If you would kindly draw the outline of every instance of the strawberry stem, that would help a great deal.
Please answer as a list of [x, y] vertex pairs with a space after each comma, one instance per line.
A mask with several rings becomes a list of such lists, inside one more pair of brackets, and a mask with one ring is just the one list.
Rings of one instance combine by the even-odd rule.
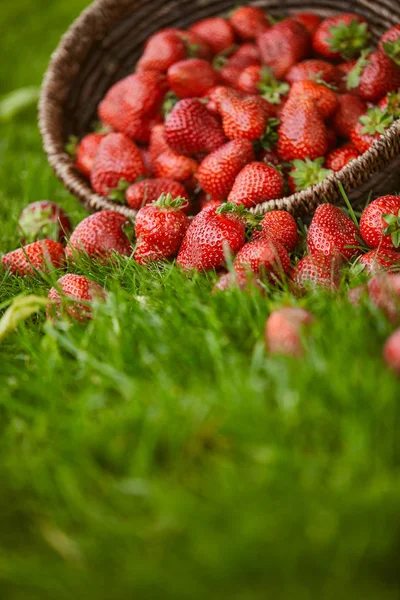
[[345, 78], [347, 87], [347, 89], [354, 89], [359, 86], [361, 77], [365, 67], [369, 64], [370, 61], [367, 58], [371, 51], [370, 49], [366, 49], [361, 52], [361, 54], [354, 67], [349, 72]]
[[79, 142], [79, 138], [77, 136], [71, 135], [68, 137], [68, 141], [65, 146], [65, 150], [70, 157], [74, 160], [75, 160], [76, 156], [77, 146]]
[[299, 159], [294, 160], [292, 164], [294, 168], [291, 170], [290, 175], [296, 186], [296, 191], [298, 191], [306, 189], [312, 185], [315, 185], [323, 181], [326, 177], [332, 173], [332, 171], [323, 167], [325, 159], [323, 156], [312, 161], [308, 157], [304, 161]]
[[340, 53], [344, 59], [351, 59], [358, 55], [366, 46], [370, 38], [370, 34], [367, 23], [364, 22], [360, 23], [357, 19], [353, 19], [349, 24], [341, 23], [330, 28], [330, 38], [328, 42], [332, 51]]
[[382, 110], [376, 106], [368, 109], [367, 113], [359, 118], [359, 122], [365, 126], [361, 130], [361, 135], [369, 135], [373, 136], [377, 133], [383, 134], [392, 124], [394, 119], [392, 115], [386, 110]]
[[396, 40], [384, 42], [383, 41], [382, 46], [386, 54], [396, 65], [400, 66], [400, 36]]
[[383, 230], [384, 235], [391, 235], [392, 243], [395, 248], [399, 248], [400, 244], [400, 209], [397, 216], [393, 214], [388, 214], [382, 215], [383, 220], [389, 225]]
[[173, 210], [177, 210], [181, 209], [188, 204], [188, 200], [185, 198], [177, 196], [174, 199], [170, 193], [162, 193], [158, 199], [152, 203], [153, 205], [161, 208]]
[[108, 194], [108, 198], [118, 203], [125, 204], [126, 202], [126, 192], [130, 184], [123, 178], [121, 178], [118, 183], [118, 186], [114, 189]]

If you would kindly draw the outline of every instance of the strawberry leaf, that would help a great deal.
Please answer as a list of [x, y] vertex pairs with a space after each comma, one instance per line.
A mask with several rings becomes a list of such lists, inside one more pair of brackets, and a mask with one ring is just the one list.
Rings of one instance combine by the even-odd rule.
[[362, 53], [354, 67], [349, 72], [346, 77], [346, 84], [348, 89], [353, 89], [357, 88], [360, 83], [360, 80], [365, 67], [369, 64], [367, 57], [370, 53], [370, 49], [366, 49], [362, 51]]
[[267, 120], [265, 132], [261, 137], [259, 141], [261, 147], [265, 150], [271, 150], [275, 146], [278, 139], [278, 128], [280, 124], [280, 120], [275, 118], [270, 118]]
[[387, 95], [387, 105], [386, 109], [388, 113], [394, 117], [394, 119], [400, 118], [400, 91], [396, 91], [398, 92], [392, 92]]
[[70, 135], [68, 139], [68, 141], [65, 146], [65, 150], [70, 157], [74, 160], [76, 159], [77, 146], [79, 142], [79, 138], [77, 136], [71, 135]]
[[281, 96], [286, 96], [288, 93], [290, 88], [289, 84], [285, 82], [279, 81], [274, 77], [270, 69], [264, 66], [260, 71], [261, 78], [257, 86], [263, 98], [272, 104], [281, 104]]
[[167, 209], [176, 210], [181, 209], [188, 204], [188, 200], [186, 198], [180, 197], [173, 198], [170, 193], [162, 193], [159, 198], [152, 204], [158, 207]]
[[330, 28], [330, 38], [328, 41], [330, 48], [333, 52], [339, 52], [344, 59], [350, 59], [360, 54], [360, 53], [367, 45], [370, 39], [370, 34], [367, 23], [360, 23], [357, 19], [353, 19], [348, 25], [342, 22], [337, 25]]
[[384, 42], [383, 41], [382, 46], [383, 48], [388, 57], [392, 59], [399, 67], [400, 65], [400, 36], [397, 40]]
[[304, 160], [297, 159], [292, 162], [294, 168], [290, 171], [290, 176], [293, 180], [296, 187], [296, 191], [304, 190], [310, 186], [315, 185], [323, 181], [326, 177], [332, 173], [332, 171], [323, 167], [324, 161], [324, 157], [321, 157], [313, 161], [308, 158]]
[[165, 96], [164, 99], [162, 107], [162, 111], [164, 119], [166, 119], [169, 114], [177, 103], [179, 102], [179, 98], [172, 91], [168, 91]]
[[121, 178], [118, 183], [118, 186], [114, 189], [108, 194], [108, 198], [118, 203], [125, 204], [126, 202], [126, 192], [130, 184], [123, 178]]
[[367, 113], [359, 118], [359, 122], [365, 126], [361, 130], [361, 135], [369, 135], [373, 136], [377, 133], [383, 134], [392, 124], [394, 119], [392, 115], [386, 110], [382, 110], [378, 107], [375, 106], [368, 109]]

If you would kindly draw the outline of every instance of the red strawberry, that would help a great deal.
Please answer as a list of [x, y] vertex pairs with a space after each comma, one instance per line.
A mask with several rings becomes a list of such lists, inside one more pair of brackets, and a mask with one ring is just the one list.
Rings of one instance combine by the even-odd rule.
[[325, 161], [324, 156], [313, 161], [307, 158], [303, 161], [298, 159], [293, 161], [293, 168], [289, 174], [289, 182], [291, 190], [294, 192], [306, 189], [323, 181], [333, 171], [331, 171], [323, 166]]
[[93, 163], [104, 135], [99, 133], [92, 133], [83, 137], [77, 145], [75, 153], [75, 164], [77, 168], [85, 177], [89, 178], [93, 167]]
[[400, 329], [397, 329], [387, 340], [384, 346], [383, 352], [383, 356], [387, 366], [398, 374], [400, 374]]
[[179, 101], [168, 115], [164, 125], [165, 139], [172, 150], [177, 153], [189, 156], [199, 153], [208, 152], [212, 152], [225, 143], [226, 141], [223, 131], [216, 117], [211, 114], [200, 100], [196, 98], [188, 98]]
[[368, 273], [373, 274], [383, 271], [398, 271], [400, 268], [400, 253], [394, 251], [389, 249], [385, 249], [381, 250], [373, 250], [361, 256], [359, 262]]
[[337, 172], [344, 168], [350, 161], [358, 158], [359, 154], [358, 150], [351, 144], [347, 144], [343, 146], [332, 151], [327, 155], [325, 163], [327, 168], [332, 171]]
[[243, 40], [250, 40], [254, 39], [269, 28], [269, 21], [267, 16], [261, 8], [254, 6], [241, 6], [232, 13], [229, 20], [238, 37]]
[[100, 118], [114, 129], [140, 142], [147, 142], [149, 137], [151, 127], [162, 103], [165, 91], [165, 80], [153, 72], [133, 74], [120, 81], [111, 88], [99, 105], [98, 110]]
[[186, 198], [182, 198], [178, 197], [174, 198], [169, 194], [162, 194], [156, 202], [147, 205], [143, 207], [138, 211], [135, 222], [135, 228], [137, 243], [134, 257], [136, 261], [142, 264], [152, 261], [167, 260], [176, 256], [190, 222], [189, 218], [184, 213], [182, 209], [187, 203]]
[[319, 59], [308, 59], [293, 65], [286, 74], [285, 79], [291, 84], [292, 84], [298, 81], [310, 80], [315, 81], [323, 81], [330, 84], [337, 84], [340, 76], [336, 67], [330, 63]]
[[233, 91], [229, 92], [227, 91], [220, 96], [219, 105], [219, 112], [222, 117], [222, 124], [225, 135], [230, 139], [246, 139], [252, 141], [260, 138], [265, 131], [268, 118], [274, 117], [274, 109], [272, 105], [264, 99], [259, 96], [243, 96]]
[[360, 153], [366, 152], [376, 140], [378, 140], [393, 123], [393, 117], [386, 112], [382, 111], [377, 107], [373, 107], [368, 110], [366, 114], [361, 116], [351, 132], [350, 137], [353, 144], [358, 149]]
[[36, 271], [47, 272], [54, 268], [60, 268], [64, 265], [65, 257], [64, 249], [60, 243], [56, 241], [47, 239], [43, 239], [32, 243], [8, 253], [2, 256], [2, 265], [4, 269], [8, 268], [13, 275], [26, 276], [34, 275]]
[[221, 17], [210, 17], [197, 22], [191, 26], [189, 31], [196, 34], [208, 44], [215, 55], [231, 47], [235, 43], [234, 31], [229, 22]]
[[275, 149], [267, 150], [266, 150], [262, 148], [261, 149], [257, 154], [257, 161], [268, 163], [271, 165], [276, 167], [280, 165], [281, 161], [279, 156], [276, 151]]
[[25, 207], [21, 213], [18, 222], [18, 228], [24, 244], [32, 242], [42, 238], [53, 239], [60, 242], [64, 241], [66, 236], [68, 236], [72, 229], [71, 223], [69, 218], [60, 206], [50, 201], [45, 200], [32, 203]]
[[268, 68], [257, 65], [251, 65], [242, 71], [237, 82], [237, 88], [248, 94], [261, 94], [263, 98], [272, 104], [279, 104], [282, 102], [282, 98], [288, 94], [289, 90], [289, 85], [284, 82], [276, 80]]
[[336, 148], [338, 143], [337, 137], [338, 137], [335, 130], [329, 127], [327, 127], [327, 151], [329, 152]]
[[80, 222], [71, 235], [66, 251], [67, 257], [73, 258], [75, 254], [83, 253], [91, 257], [110, 257], [114, 251], [122, 255], [130, 255], [132, 251], [130, 242], [123, 229], [129, 222], [128, 218], [122, 214], [115, 211], [105, 210], [89, 216]]
[[263, 63], [269, 67], [277, 79], [282, 79], [293, 65], [306, 58], [310, 48], [310, 37], [306, 29], [299, 22], [289, 18], [275, 24], [264, 33], [258, 36], [257, 41]]
[[400, 23], [392, 27], [387, 31], [383, 35], [380, 39], [378, 47], [380, 51], [385, 53], [396, 65], [400, 66]]
[[[353, 95], [358, 96], [359, 92], [357, 88], [362, 68], [361, 63], [367, 51], [363, 51], [360, 58], [357, 60], [346, 61], [337, 65], [337, 69], [340, 75], [338, 84], [338, 88], [339, 93], [345, 94], [349, 93]], [[355, 66], [357, 68], [355, 71]]]
[[202, 59], [194, 58], [174, 63], [168, 70], [167, 76], [170, 89], [175, 93], [178, 98], [196, 97], [205, 95], [211, 88], [217, 85], [219, 78], [217, 73], [208, 62]]
[[254, 160], [254, 156], [253, 147], [250, 141], [237, 139], [229, 142], [225, 144], [206, 157], [199, 166], [198, 175], [198, 180], [203, 190], [209, 194], [215, 199], [226, 199], [234, 183], [236, 177], [243, 167], [248, 163]]
[[400, 313], [400, 274], [385, 274], [377, 274], [368, 281], [367, 286], [370, 299], [375, 306], [384, 312], [389, 320], [394, 323], [398, 322]]
[[290, 90], [289, 99], [299, 96], [306, 96], [313, 99], [321, 115], [324, 120], [329, 119], [335, 112], [338, 105], [337, 95], [330, 89], [328, 87], [309, 80], [297, 81], [292, 85]]
[[328, 148], [327, 129], [316, 104], [309, 96], [296, 96], [287, 101], [281, 112], [281, 122], [278, 132], [279, 137], [278, 142], [278, 153], [282, 160], [289, 161], [296, 159], [304, 159], [308, 157], [312, 160], [325, 155]]
[[400, 90], [396, 92], [390, 92], [378, 103], [378, 107], [383, 111], [385, 111], [395, 119], [400, 118]]
[[161, 154], [166, 151], [170, 149], [165, 139], [164, 124], [157, 124], [152, 128], [150, 136], [149, 146], [149, 150], [150, 158], [152, 162]]
[[382, 99], [387, 93], [397, 91], [400, 86], [400, 68], [382, 52], [374, 52], [366, 55], [363, 54], [353, 69], [348, 75], [347, 82], [349, 89], [357, 88], [357, 93], [366, 101], [375, 103]]
[[240, 290], [245, 291], [250, 291], [255, 288], [256, 289], [263, 294], [265, 293], [265, 289], [260, 282], [256, 277], [246, 278], [238, 276], [233, 272], [229, 272], [227, 273], [223, 273], [219, 278], [212, 290], [213, 295], [214, 294], [220, 291], [225, 291], [236, 287]]
[[91, 182], [92, 186], [97, 193], [106, 196], [113, 190], [117, 188], [122, 178], [127, 182], [132, 183], [140, 176], [144, 174], [144, 166], [138, 147], [127, 137], [121, 133], [110, 133], [104, 137], [101, 143], [92, 168], [91, 177]]
[[322, 19], [320, 16], [313, 13], [305, 12], [293, 14], [292, 18], [302, 24], [311, 36], [315, 33], [321, 23]]
[[254, 44], [248, 43], [240, 46], [238, 50], [227, 59], [225, 56], [215, 57], [214, 62], [215, 66], [220, 68], [220, 76], [224, 83], [233, 87], [236, 87], [238, 78], [239, 78], [242, 71], [249, 66], [254, 65], [262, 66], [259, 52], [257, 46]]
[[342, 57], [348, 59], [358, 55], [368, 44], [370, 36], [366, 20], [358, 14], [348, 13], [342, 13], [342, 14], [324, 19], [313, 35], [313, 45], [314, 51], [329, 59], [339, 59]]
[[153, 170], [151, 158], [149, 149], [147, 148], [140, 147], [139, 150], [143, 163], [144, 168], [143, 173], [144, 177], [148, 178], [152, 176], [153, 174]]
[[105, 293], [103, 288], [97, 283], [81, 275], [73, 274], [66, 274], [56, 281], [56, 286], [51, 288], [49, 292], [48, 297], [51, 303], [47, 311], [47, 317], [60, 319], [63, 313], [72, 319], [81, 322], [89, 320], [92, 316], [92, 307], [90, 306], [93, 301], [101, 301], [105, 300]]
[[228, 202], [239, 205], [243, 204], [247, 208], [260, 204], [269, 200], [282, 197], [283, 193], [283, 177], [279, 170], [274, 167], [263, 162], [253, 162], [248, 164], [240, 171], [235, 180], [228, 198]]
[[189, 208], [189, 199], [185, 188], [178, 182], [162, 176], [161, 178], [145, 179], [139, 182], [133, 184], [127, 189], [126, 196], [127, 204], [133, 209], [138, 210], [143, 206], [151, 203], [155, 201], [163, 194], [169, 194], [174, 198], [181, 197], [186, 199], [186, 204], [183, 208], [187, 211]]
[[210, 47], [205, 40], [195, 33], [190, 31], [175, 29], [177, 35], [184, 41], [186, 48], [187, 58], [199, 58], [204, 59], [209, 61], [212, 59], [213, 53]]
[[202, 270], [219, 269], [225, 265], [227, 255], [238, 252], [245, 243], [245, 232], [246, 222], [250, 217], [239, 208], [226, 204], [218, 206], [215, 202], [211, 202], [201, 212], [194, 217], [187, 231], [178, 255], [177, 263], [183, 270]]
[[263, 277], [271, 283], [275, 283], [279, 280], [282, 280], [290, 268], [290, 259], [287, 250], [278, 242], [271, 238], [263, 237], [262, 238], [245, 244], [239, 251], [235, 258], [233, 266], [239, 277], [245, 278], [249, 275], [253, 274]]
[[253, 233], [252, 239], [256, 240], [267, 237], [272, 239], [280, 244], [289, 252], [293, 251], [298, 242], [298, 237], [296, 221], [291, 214], [283, 210], [273, 210], [266, 213], [260, 224], [262, 229], [260, 230], [255, 229]]
[[346, 216], [342, 210], [331, 204], [326, 203], [318, 206], [315, 212], [308, 230], [307, 239], [307, 243], [309, 251], [312, 255], [321, 254], [332, 257], [338, 254], [343, 257], [349, 259], [360, 252], [359, 248], [350, 247], [361, 245], [358, 240], [359, 232], [357, 228], [350, 218]]
[[184, 41], [176, 30], [169, 29], [153, 34], [147, 41], [142, 55], [137, 64], [137, 71], [153, 71], [161, 73], [166, 73], [169, 67], [173, 64], [187, 57], [187, 48]]
[[358, 97], [350, 94], [338, 94], [337, 99], [338, 103], [336, 111], [331, 122], [333, 127], [339, 136], [346, 137], [346, 138], [350, 137], [351, 132], [357, 123], [360, 116], [364, 114], [367, 110], [367, 107], [364, 101]]
[[307, 255], [299, 261], [291, 272], [290, 276], [297, 289], [301, 292], [318, 287], [328, 290], [334, 290], [338, 288], [340, 281], [340, 272], [341, 262], [338, 257], [326, 256], [322, 254]]
[[400, 196], [388, 195], [379, 198], [370, 203], [364, 210], [361, 216], [360, 223], [360, 231], [365, 242], [372, 248], [378, 248], [381, 250], [393, 250], [400, 247]]
[[304, 350], [302, 336], [304, 329], [309, 327], [314, 320], [312, 314], [303, 308], [291, 307], [284, 307], [280, 309], [273, 311], [267, 319], [265, 330], [265, 344], [268, 352], [274, 354], [282, 354], [292, 356], [299, 358], [304, 355]]
[[153, 168], [155, 177], [159, 178], [166, 177], [179, 182], [184, 182], [186, 183], [191, 180], [197, 171], [198, 167], [198, 163], [194, 159], [184, 156], [178, 154], [169, 149], [168, 149], [155, 158], [153, 162]]

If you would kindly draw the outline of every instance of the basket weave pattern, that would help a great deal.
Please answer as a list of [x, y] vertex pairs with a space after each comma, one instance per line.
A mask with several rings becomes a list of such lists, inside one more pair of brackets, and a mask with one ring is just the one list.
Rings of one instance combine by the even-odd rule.
[[[146, 39], [159, 29], [172, 26], [186, 28], [199, 19], [227, 12], [235, 3], [231, 0], [97, 0], [70, 26], [52, 57], [44, 78], [39, 106], [39, 123], [45, 149], [51, 166], [68, 190], [80, 200], [88, 210], [115, 209], [133, 218], [137, 211], [117, 204], [93, 192], [88, 181], [75, 169], [73, 162], [65, 151], [65, 144], [70, 134], [81, 136], [90, 131], [96, 116], [97, 105], [111, 85], [133, 71]], [[397, 120], [386, 133], [359, 159], [350, 163], [340, 172], [331, 174], [321, 184], [287, 197], [269, 201], [257, 206], [252, 210], [259, 213], [274, 208], [284, 209], [296, 215], [304, 215], [313, 211], [323, 199], [333, 202], [339, 201], [338, 182], [342, 183], [353, 203], [364, 202], [370, 190], [375, 197], [400, 188], [400, 120]], [[351, 10], [365, 16], [371, 25], [374, 44], [390, 26], [400, 22], [400, 3], [392, 0], [353, 0], [350, 8], [348, 0], [286, 0], [285, 4], [288, 12], [313, 11], [325, 16]], [[272, 15], [280, 14], [280, 2], [276, 0], [265, 0], [251, 3], [262, 7]]]

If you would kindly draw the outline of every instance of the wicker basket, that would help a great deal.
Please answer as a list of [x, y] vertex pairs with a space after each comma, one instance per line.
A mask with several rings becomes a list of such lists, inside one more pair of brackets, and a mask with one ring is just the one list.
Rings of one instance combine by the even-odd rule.
[[[117, 204], [93, 192], [88, 181], [78, 173], [64, 148], [69, 135], [81, 135], [89, 131], [96, 118], [97, 104], [110, 86], [133, 70], [146, 38], [159, 29], [171, 26], [185, 27], [204, 17], [224, 13], [236, 3], [230, 0], [96, 0], [72, 25], [62, 39], [52, 58], [44, 78], [39, 107], [39, 120], [44, 147], [52, 167], [67, 189], [81, 201], [89, 211], [113, 208], [133, 218], [136, 211]], [[254, 208], [255, 212], [264, 212], [270, 208], [283, 208], [294, 214], [302, 215], [312, 212], [322, 199], [334, 202], [339, 201], [338, 182], [342, 182], [353, 203], [365, 200], [370, 192], [376, 196], [395, 190], [400, 183], [400, 119], [360, 159], [351, 163], [338, 173], [330, 175], [321, 184], [284, 198], [269, 201]], [[326, 16], [351, 9], [365, 16], [371, 24], [374, 42], [392, 25], [400, 22], [400, 3], [396, 0], [318, 0], [264, 0], [255, 4], [262, 6], [271, 14], [280, 14], [282, 3], [288, 12], [312, 10]]]

